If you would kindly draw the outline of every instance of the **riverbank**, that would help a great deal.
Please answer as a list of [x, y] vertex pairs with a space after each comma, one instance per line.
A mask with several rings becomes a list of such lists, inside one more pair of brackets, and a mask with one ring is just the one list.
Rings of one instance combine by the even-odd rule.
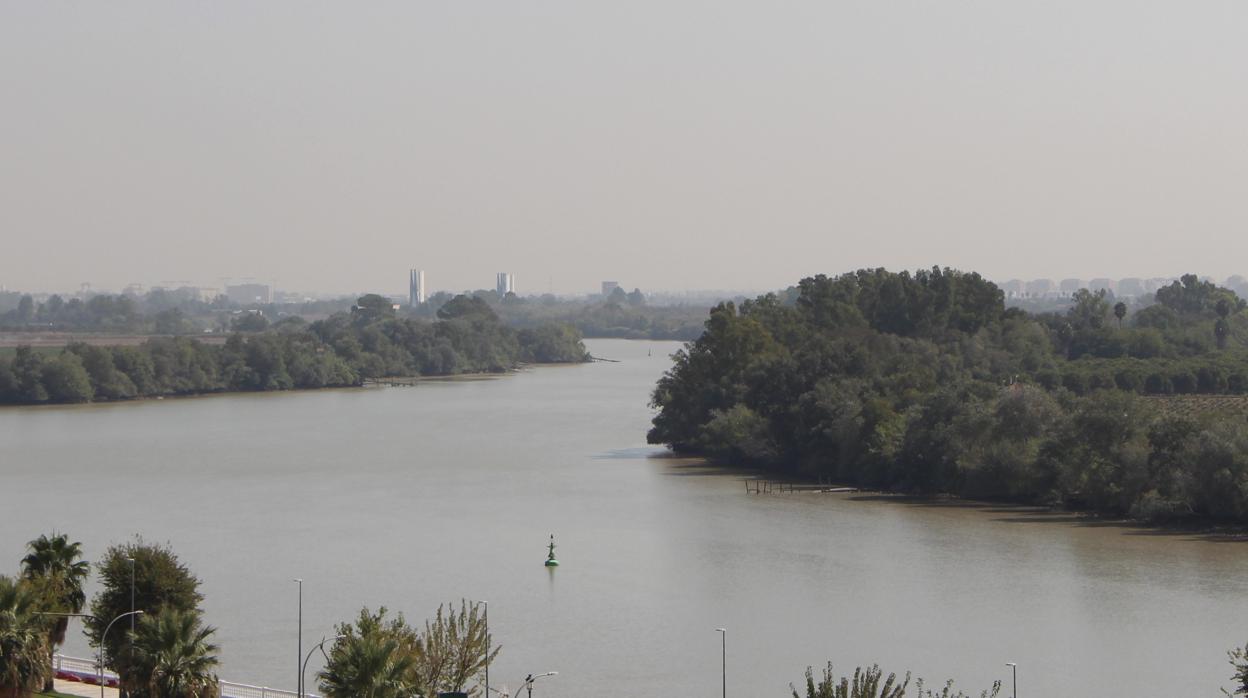
[[1066, 508], [1005, 499], [967, 498], [948, 493], [925, 494], [861, 487], [848, 482], [780, 477], [766, 470], [719, 465], [700, 456], [671, 455], [685, 461], [702, 461], [706, 467], [718, 472], [738, 475], [745, 484], [745, 494], [829, 494], [852, 495], [856, 501], [875, 501], [921, 506], [989, 510], [1001, 513], [1011, 512], [1057, 524], [1071, 524], [1096, 527], [1119, 527], [1151, 532], [1160, 535], [1168, 534], [1228, 542], [1248, 542], [1248, 525], [1234, 524], [1199, 518], [1169, 521], [1152, 521], [1074, 508]]

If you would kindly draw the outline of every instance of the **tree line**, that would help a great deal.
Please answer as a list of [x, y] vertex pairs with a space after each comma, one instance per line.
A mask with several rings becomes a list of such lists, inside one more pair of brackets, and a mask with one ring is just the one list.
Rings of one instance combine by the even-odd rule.
[[95, 346], [76, 342], [53, 354], [19, 346], [11, 357], [0, 357], [0, 404], [67, 403], [218, 392], [304, 389], [359, 385], [371, 378], [506, 371], [524, 363], [580, 362], [589, 359], [580, 336], [572, 327], [552, 324], [518, 330], [505, 326], [484, 302], [460, 295], [444, 306], [435, 322], [397, 318], [388, 300], [372, 295], [361, 297], [352, 311], [309, 324], [298, 318], [283, 320], [261, 333], [231, 335], [223, 345], [212, 345], [187, 337], [157, 337], [137, 346]]
[[700, 338], [683, 349], [652, 392], [656, 416], [648, 440], [734, 463], [894, 490], [1037, 502], [1153, 520], [1208, 519], [1238, 523], [1248, 522], [1248, 427], [1242, 414], [1174, 410], [1147, 395], [1246, 393], [1248, 389], [1248, 312], [1235, 294], [1189, 275], [1156, 293], [1155, 304], [1130, 314], [1124, 305], [1111, 306], [1103, 294], [1081, 292], [1067, 313], [1036, 315], [1005, 308], [1001, 291], [977, 274], [937, 268], [910, 273], [871, 269], [835, 277], [815, 276], [782, 293], [713, 308]]

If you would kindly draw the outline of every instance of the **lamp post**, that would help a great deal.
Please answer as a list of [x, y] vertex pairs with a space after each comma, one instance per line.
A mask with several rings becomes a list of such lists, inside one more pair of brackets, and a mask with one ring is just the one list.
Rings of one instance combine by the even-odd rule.
[[489, 688], [489, 677], [490, 647], [491, 643], [490, 638], [488, 620], [488, 601], [479, 601], [484, 606], [483, 619], [485, 630], [485, 676], [486, 698], [488, 698]]
[[306, 673], [306, 666], [312, 655], [317, 649], [323, 650], [323, 645], [329, 641], [336, 641], [344, 637], [344, 635], [337, 635], [332, 638], [325, 638], [308, 652], [306, 656], [303, 660], [300, 674], [299, 687], [299, 698], [304, 698], [303, 686], [306, 684], [303, 678]]
[[530, 674], [523, 680], [522, 687], [527, 687], [527, 694], [529, 698], [531, 698], [533, 684], [537, 679], [545, 677], [558, 675], [558, 671], [551, 671], [536, 675]]
[[[136, 610], [135, 595], [135, 590], [136, 586], [135, 581], [136, 577], [135, 572], [135, 559], [132, 557], [128, 557], [127, 560], [130, 564], [131, 574], [131, 610], [132, 614]], [[136, 616], [132, 615], [130, 625], [131, 634], [129, 640], [129, 659], [133, 664], [133, 641], [134, 637]]]
[[[101, 637], [97, 657], [98, 682], [101, 690], [101, 698], [104, 698], [104, 666], [103, 651], [108, 632], [117, 621], [128, 616], [132, 617], [143, 614], [142, 609], [121, 614], [114, 618], [106, 627]], [[45, 612], [36, 612], [35, 615], [44, 616], [64, 617], [69, 618], [74, 617], [89, 618], [93, 620], [99, 619], [91, 614], [75, 613]]]
[[721, 668], [722, 690], [722, 696], [726, 698], [726, 628], [718, 628], [715, 630], [721, 634]]
[[1013, 685], [1012, 698], [1017, 698], [1017, 664], [1014, 662], [1009, 662], [1005, 665], [1011, 667], [1013, 676]]
[[300, 577], [292, 580], [298, 584], [298, 620], [297, 661], [297, 691], [300, 697], [302, 698], [303, 694], [302, 669], [303, 669], [302, 634], [302, 585], [303, 581]]
[[491, 645], [489, 632], [488, 617], [488, 601], [480, 600], [472, 600], [474, 604], [479, 604], [484, 607], [483, 618], [485, 629], [485, 663], [484, 668], [486, 689], [485, 694], [487, 698], [491, 689], [489, 681], [490, 645]]
[[105, 697], [104, 674], [104, 667], [103, 652], [107, 635], [113, 624], [119, 620], [128, 616], [133, 617], [145, 613], [141, 610], [137, 610], [121, 614], [112, 620], [106, 627], [101, 637], [98, 655], [100, 692], [101, 698]]

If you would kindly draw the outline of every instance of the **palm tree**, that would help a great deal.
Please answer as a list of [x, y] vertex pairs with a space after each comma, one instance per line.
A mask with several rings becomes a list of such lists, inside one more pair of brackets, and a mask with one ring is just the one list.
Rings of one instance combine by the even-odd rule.
[[47, 661], [48, 623], [44, 618], [38, 615], [39, 599], [29, 585], [0, 575], [0, 698], [21, 698], [41, 689], [50, 676], [51, 666]]
[[335, 643], [325, 669], [319, 673], [320, 686], [326, 698], [406, 698], [415, 692], [413, 682], [414, 655], [403, 648], [398, 638], [382, 631], [344, 636]]
[[213, 671], [218, 664], [216, 653], [219, 648], [207, 640], [216, 629], [202, 624], [197, 612], [169, 609], [157, 614], [142, 617], [134, 633], [134, 667], [131, 675], [134, 685], [130, 693], [141, 698], [212, 698], [216, 696], [218, 680]]
[[[54, 533], [51, 537], [43, 535], [27, 544], [28, 553], [21, 562], [22, 578], [29, 581], [38, 591], [44, 611], [59, 613], [80, 613], [85, 605], [86, 598], [82, 586], [89, 573], [89, 564], [82, 560], [81, 542], [69, 542], [67, 535]], [[49, 624], [48, 650], [50, 666], [53, 654], [65, 639], [69, 621], [69, 617], [59, 617]], [[44, 690], [49, 692], [52, 688], [52, 676], [50, 671]]]

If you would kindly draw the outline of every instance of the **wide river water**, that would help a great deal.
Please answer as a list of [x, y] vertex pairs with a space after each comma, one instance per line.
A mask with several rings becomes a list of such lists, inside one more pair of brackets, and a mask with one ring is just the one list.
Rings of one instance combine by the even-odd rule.
[[[488, 599], [491, 627], [502, 651], [491, 672], [491, 683], [515, 688], [526, 673], [560, 672], [534, 686], [537, 696], [720, 695], [721, 645], [717, 627], [726, 627], [728, 695], [786, 697], [807, 666], [834, 661], [839, 671], [870, 663], [976, 691], [1010, 675], [1006, 662], [1017, 661], [1020, 696], [1212, 696], [1230, 682], [1225, 650], [1248, 639], [1248, 545], [1081, 521], [1009, 508], [923, 504], [839, 494], [747, 495], [740, 473], [722, 472], [645, 445], [649, 392], [678, 344], [602, 340], [587, 342], [594, 354], [621, 362], [536, 368], [493, 379], [430, 381], [416, 387], [223, 396], [107, 405], [0, 409], [0, 572], [15, 573], [26, 540], [56, 529], [83, 541], [88, 559], [135, 535], [170, 544], [202, 581], [207, 620], [218, 629], [223, 679], [293, 689], [296, 682], [297, 577], [303, 578], [304, 650], [364, 607], [383, 605], [421, 622], [446, 600]], [[555, 533], [561, 568], [543, 566], [549, 534]], [[66, 653], [87, 656], [87, 644], [73, 631]]]

